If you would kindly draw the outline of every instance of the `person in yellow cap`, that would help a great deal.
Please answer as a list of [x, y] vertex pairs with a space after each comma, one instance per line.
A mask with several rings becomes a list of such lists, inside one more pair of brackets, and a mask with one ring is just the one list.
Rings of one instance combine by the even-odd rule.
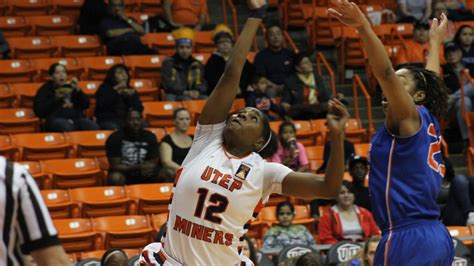
[[172, 56], [167, 58], [163, 63], [161, 70], [162, 84], [165, 90], [165, 100], [170, 101], [181, 101], [207, 98], [207, 83], [204, 78], [204, 66], [196, 59], [192, 57], [194, 32], [191, 28], [184, 27], [172, 32], [176, 43], [176, 53]]
[[[224, 71], [226, 63], [228, 60], [232, 51], [234, 43], [234, 36], [230, 28], [227, 25], [221, 24], [217, 25], [213, 32], [213, 40], [215, 44], [216, 49], [207, 62], [205, 68], [205, 78], [208, 84], [209, 92], [210, 94], [217, 84]], [[243, 93], [249, 85], [252, 77], [253, 71], [253, 67], [251, 63], [247, 60], [244, 67], [239, 86], [240, 88], [240, 94], [245, 94]]]

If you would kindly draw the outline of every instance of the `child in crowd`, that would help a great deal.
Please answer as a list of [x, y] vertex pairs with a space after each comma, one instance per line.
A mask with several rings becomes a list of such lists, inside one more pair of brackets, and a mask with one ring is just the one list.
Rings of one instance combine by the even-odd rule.
[[274, 121], [278, 120], [279, 116], [283, 114], [280, 106], [274, 103], [268, 92], [268, 81], [265, 76], [256, 74], [252, 79], [250, 87], [248, 91], [245, 99], [247, 107], [254, 107], [258, 109], [267, 115], [270, 121]]
[[279, 147], [277, 153], [273, 157], [271, 161], [283, 164], [288, 167], [296, 171], [304, 172], [309, 170], [309, 163], [304, 145], [296, 141], [296, 130], [295, 125], [290, 122], [283, 122], [279, 128]]

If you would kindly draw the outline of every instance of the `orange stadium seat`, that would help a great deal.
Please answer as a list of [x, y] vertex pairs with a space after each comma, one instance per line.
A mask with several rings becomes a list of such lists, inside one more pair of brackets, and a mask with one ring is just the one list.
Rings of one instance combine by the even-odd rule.
[[[187, 131], [186, 133], [191, 136], [194, 136], [195, 134], [196, 126], [190, 126]], [[174, 132], [175, 131], [175, 127], [166, 127], [165, 129], [168, 135], [169, 134], [170, 134]]]
[[32, 109], [24, 108], [11, 108], [9, 109], [0, 109], [0, 134], [26, 133], [30, 133], [39, 131], [40, 127], [40, 120], [35, 115]]
[[79, 217], [80, 212], [79, 211], [76, 204], [73, 203], [68, 191], [69, 190], [41, 190], [42, 195], [46, 205], [48, 208], [50, 214], [53, 219], [59, 219], [74, 218]]
[[27, 22], [33, 26], [33, 35], [47, 36], [62, 35], [69, 35], [74, 33], [74, 29], [75, 25], [71, 18], [67, 16], [55, 15], [48, 16], [27, 16]]
[[158, 85], [161, 77], [160, 71], [162, 64], [166, 57], [157, 55], [142, 55], [140, 56], [128, 56], [124, 57], [125, 64], [131, 68], [133, 77], [139, 79], [137, 78], [144, 79], [153, 79]]
[[128, 11], [133, 11], [137, 9], [138, 7], [138, 3], [139, 5], [140, 0], [124, 0], [125, 10]]
[[[314, 225], [315, 219], [310, 217], [310, 213], [308, 205], [295, 205], [295, 214], [293, 224], [301, 224], [306, 226], [314, 233]], [[268, 207], [263, 207], [260, 213], [259, 218], [262, 222], [267, 224], [267, 226], [271, 226], [273, 224], [278, 223], [277, 219], [276, 210], [276, 206], [272, 206]]]
[[48, 72], [51, 65], [56, 63], [60, 63], [66, 67], [69, 78], [75, 77], [78, 79], [80, 79], [84, 72], [84, 67], [80, 66], [75, 58], [42, 58], [38, 59], [34, 59], [30, 60], [32, 67], [38, 71], [37, 80], [40, 81], [45, 81], [50, 78]]
[[9, 14], [19, 16], [47, 15], [52, 10], [52, 6], [48, 0], [7, 0], [9, 7]]
[[176, 50], [175, 49], [175, 41], [171, 33], [147, 33], [149, 34], [145, 34], [142, 38], [142, 42], [147, 45], [158, 53], [162, 55], [165, 55], [170, 56], [174, 54]]
[[158, 142], [162, 142], [161, 141], [167, 134], [165, 128], [159, 127], [155, 128], [147, 128], [145, 129], [153, 133], [156, 137]]
[[312, 129], [311, 122], [309, 121], [303, 120], [299, 120], [297, 121], [293, 121], [293, 125], [294, 124], [297, 131], [296, 132], [296, 136], [299, 142], [300, 142], [305, 146], [311, 146], [316, 144], [316, 139], [318, 136], [318, 132]]
[[183, 101], [183, 107], [185, 108], [191, 113], [192, 117], [191, 125], [196, 125], [197, 120], [199, 119], [199, 115], [200, 115], [203, 109], [206, 102], [206, 100], [192, 100], [190, 101]]
[[309, 162], [310, 162], [310, 172], [314, 172], [320, 168], [324, 161], [324, 146], [307, 146], [305, 148]]
[[358, 33], [355, 28], [350, 27], [346, 26], [336, 27], [332, 28], [333, 36], [336, 41], [337, 50], [338, 56], [338, 62], [340, 73], [340, 77], [343, 78], [345, 74], [345, 68], [354, 68], [365, 67], [366, 59], [366, 55], [364, 50], [363, 50], [361, 41]]
[[34, 77], [36, 71], [31, 68], [31, 63], [27, 60], [23, 60], [0, 60], [0, 80], [4, 83], [10, 83], [29, 82], [33, 82]]
[[24, 166], [28, 171], [33, 178], [34, 178], [40, 189], [51, 189], [51, 182], [48, 174], [47, 174], [42, 171], [41, 164], [37, 161], [22, 161], [18, 163]]
[[134, 79], [130, 81], [130, 85], [137, 90], [138, 93], [142, 102], [149, 101], [155, 101], [157, 98], [158, 94], [158, 90], [151, 79]]
[[112, 132], [107, 130], [100, 130], [96, 131], [84, 131], [66, 132], [66, 137], [68, 142], [73, 145], [74, 156], [78, 158], [90, 158], [106, 156], [105, 147], [105, 142]]
[[86, 69], [86, 78], [93, 80], [103, 80], [105, 77], [107, 71], [114, 65], [124, 63], [122, 57], [114, 56], [103, 56], [99, 57], [82, 57], [78, 58], [79, 63]]
[[162, 225], [166, 223], [168, 219], [168, 213], [158, 213], [160, 214], [155, 214], [151, 215], [151, 222], [154, 230], [156, 234], [160, 231]]
[[356, 143], [354, 146], [355, 152], [357, 155], [368, 158], [369, 146], [371, 144], [367, 143]]
[[55, 36], [51, 37], [52, 43], [59, 47], [59, 55], [65, 57], [78, 57], [97, 56], [101, 55], [103, 51], [101, 43], [98, 36], [92, 35], [72, 35], [68, 36]]
[[92, 187], [71, 189], [71, 194], [74, 201], [80, 203], [82, 211], [82, 217], [99, 217], [104, 216], [125, 215], [133, 213], [135, 208], [134, 203], [126, 194], [125, 188], [120, 186], [108, 186], [106, 187]]
[[13, 145], [10, 136], [6, 135], [0, 135], [0, 155], [6, 157], [6, 158], [11, 160], [15, 159], [17, 152], [17, 148], [14, 146]]
[[0, 16], [4, 16], [6, 14], [8, 7], [7, 2], [6, 4], [6, 0], [0, 0]]
[[10, 88], [7, 84], [0, 84], [0, 108], [9, 108], [13, 107], [13, 105], [16, 99], [16, 95], [12, 93], [12, 92]]
[[97, 234], [93, 228], [92, 220], [88, 219], [75, 218], [73, 219], [54, 219], [53, 222], [55, 226], [58, 231], [59, 238], [66, 252], [80, 252], [91, 251], [100, 248], [102, 248], [100, 239]]
[[201, 53], [213, 53], [215, 49], [215, 45], [212, 37], [214, 32], [210, 31], [202, 31], [200, 32], [196, 32], [194, 37], [195, 51]]
[[93, 219], [94, 229], [98, 232], [105, 234], [105, 240], [104, 244], [105, 248], [141, 248], [154, 241], [153, 236], [153, 230], [150, 224], [148, 217], [146, 216], [130, 215], [132, 216], [122, 216], [102, 217]]
[[138, 6], [139, 11], [159, 15], [163, 15], [164, 11], [162, 5], [162, 0], [140, 0], [139, 3], [139, 8]]
[[18, 134], [12, 135], [12, 143], [18, 148], [20, 152], [18, 160], [37, 160], [56, 159], [67, 158], [71, 147], [66, 141], [65, 136], [61, 133], [26, 133], [24, 134]]
[[71, 17], [75, 19], [79, 16], [80, 10], [84, 2], [84, 0], [50, 0], [50, 1], [53, 5], [57, 13], [61, 15], [65, 15]]
[[94, 159], [86, 158], [73, 158], [69, 159], [62, 159], [41, 161], [43, 171], [51, 175], [52, 183], [53, 188], [63, 189], [70, 188], [87, 187], [101, 185], [105, 175], [99, 167], [97, 163]]
[[244, 99], [242, 98], [239, 98], [235, 99], [232, 105], [230, 113], [231, 112], [235, 112], [239, 111], [247, 106], [246, 105], [246, 104]]
[[138, 214], [150, 214], [168, 212], [168, 205], [170, 201], [172, 195], [173, 183], [161, 183], [159, 184], [151, 184], [131, 185], [126, 187], [127, 191], [127, 194], [129, 197], [138, 201]]
[[8, 16], [6, 17], [0, 17], [0, 28], [2, 31], [5, 37], [16, 37], [25, 36], [29, 35], [32, 29], [32, 26], [27, 23], [24, 17], [20, 17]]
[[13, 37], [8, 39], [12, 52], [12, 57], [15, 58], [25, 59], [36, 58], [44, 58], [53, 57], [57, 52], [57, 47], [51, 44], [50, 38], [46, 37], [36, 36], [38, 37]]
[[365, 141], [366, 135], [366, 129], [364, 129], [360, 120], [361, 119], [351, 118], [347, 121], [345, 133], [347, 139], [355, 143], [360, 143]]
[[277, 134], [278, 134], [279, 130], [279, 128], [282, 122], [280, 121], [271, 121], [270, 124], [271, 129]]
[[126, 16], [131, 18], [135, 20], [138, 24], [144, 25], [144, 24], [149, 18], [151, 16], [146, 13], [128, 12], [125, 13]]
[[[82, 260], [89, 259], [96, 259], [100, 260], [107, 250], [94, 250], [96, 251], [82, 252], [79, 254], [79, 258]], [[128, 259], [130, 259], [140, 254], [140, 249], [122, 249], [127, 255]]]
[[16, 83], [10, 85], [11, 91], [15, 93], [17, 97], [18, 100], [16, 104], [17, 107], [26, 108], [33, 108], [33, 104], [34, 98], [38, 90], [43, 84], [44, 83]]
[[[470, 236], [472, 235], [469, 226], [447, 226], [447, 228], [451, 236], [454, 237]], [[473, 245], [473, 241], [471, 240], [464, 240], [463, 243], [469, 246], [471, 246]]]
[[150, 127], [160, 127], [173, 126], [174, 124], [172, 120], [172, 114], [175, 109], [182, 107], [182, 103], [177, 101], [161, 101], [159, 102], [147, 102], [143, 103], [144, 107], [144, 112], [145, 118], [148, 123]]
[[311, 120], [311, 125], [313, 130], [317, 132], [318, 132], [317, 143], [315, 144], [320, 145], [324, 145], [326, 141], [326, 135], [328, 131], [328, 129], [326, 125], [327, 122], [326, 119], [314, 119], [316, 120]]
[[326, 11], [328, 9], [325, 7], [315, 7], [313, 12], [313, 18], [312, 22], [307, 24], [306, 28], [309, 33], [311, 37], [311, 45], [330, 46], [335, 46], [335, 40], [332, 33], [331, 29], [335, 27], [339, 27], [342, 25], [337, 20], [329, 16]]
[[80, 81], [78, 82], [78, 86], [82, 89], [84, 93], [90, 96], [91, 105], [95, 105], [95, 98], [94, 96], [96, 92], [102, 83], [102, 81], [93, 80], [89, 80], [87, 81]]

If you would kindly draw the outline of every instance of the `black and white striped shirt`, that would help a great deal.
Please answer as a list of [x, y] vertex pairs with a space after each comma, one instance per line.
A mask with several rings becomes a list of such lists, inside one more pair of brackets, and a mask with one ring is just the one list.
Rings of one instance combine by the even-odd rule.
[[32, 251], [54, 245], [60, 245], [56, 230], [54, 226], [46, 206], [43, 200], [39, 189], [34, 180], [25, 168], [20, 164], [8, 162], [4, 157], [0, 157], [0, 260], [0, 265], [24, 265], [23, 258], [24, 254], [28, 254]]

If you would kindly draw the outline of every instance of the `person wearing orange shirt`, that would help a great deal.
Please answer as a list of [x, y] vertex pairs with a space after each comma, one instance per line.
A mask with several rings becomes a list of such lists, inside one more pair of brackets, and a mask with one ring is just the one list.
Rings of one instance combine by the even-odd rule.
[[[397, 51], [395, 58], [395, 65], [398, 66], [410, 64], [423, 66], [426, 60], [430, 48], [429, 39], [429, 35], [430, 25], [427, 20], [420, 20], [415, 22], [413, 32], [413, 39], [403, 41], [403, 47]], [[444, 54], [441, 48], [440, 53], [441, 64], [444, 64]]]
[[180, 28], [184, 26], [192, 27], [196, 31], [200, 31], [206, 22], [207, 16], [207, 0], [163, 0], [163, 6], [164, 10], [166, 19], [173, 28]]

